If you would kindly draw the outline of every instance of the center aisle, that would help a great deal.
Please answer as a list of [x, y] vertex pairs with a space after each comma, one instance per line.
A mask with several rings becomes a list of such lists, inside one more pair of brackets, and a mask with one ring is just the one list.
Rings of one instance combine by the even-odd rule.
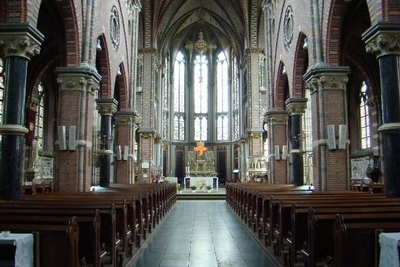
[[162, 223], [144, 244], [130, 264], [131, 267], [231, 267], [256, 267], [263, 266], [272, 267], [279, 266], [270, 259], [265, 251], [248, 231], [242, 223], [231, 210], [224, 200], [191, 200], [189, 201], [178, 201]]

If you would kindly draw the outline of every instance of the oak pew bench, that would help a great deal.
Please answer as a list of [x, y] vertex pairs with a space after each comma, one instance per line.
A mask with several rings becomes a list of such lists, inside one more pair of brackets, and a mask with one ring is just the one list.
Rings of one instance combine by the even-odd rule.
[[66, 267], [79, 267], [78, 248], [80, 229], [77, 221], [75, 217], [65, 217], [49, 221], [39, 219], [40, 224], [33, 221], [31, 216], [20, 216], [15, 220], [9, 221], [1, 215], [0, 224], [0, 229], [8, 229], [13, 233], [32, 233], [34, 238], [34, 249], [33, 253], [34, 259], [34, 266], [49, 267], [55, 266]]
[[[333, 226], [337, 214], [333, 213], [331, 214], [315, 214], [315, 210], [311, 207], [308, 218], [308, 237], [304, 249], [302, 249], [304, 267], [305, 266], [313, 267], [330, 264], [327, 262], [334, 253], [334, 245]], [[398, 223], [400, 228], [399, 222], [400, 212], [383, 212], [379, 213], [374, 212], [370, 213], [351, 213], [345, 215], [346, 223], [375, 223], [378, 228], [382, 225], [389, 223]]]

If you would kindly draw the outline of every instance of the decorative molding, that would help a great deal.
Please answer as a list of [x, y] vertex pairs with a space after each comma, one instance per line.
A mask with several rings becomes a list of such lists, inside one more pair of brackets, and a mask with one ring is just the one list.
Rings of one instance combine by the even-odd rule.
[[111, 10], [110, 19], [110, 37], [112, 46], [115, 51], [118, 50], [119, 45], [120, 41], [120, 19], [118, 10], [116, 6], [112, 6]]
[[288, 112], [286, 111], [267, 111], [264, 116], [267, 123], [271, 125], [280, 124], [287, 124], [288, 122]]
[[99, 73], [95, 69], [86, 67], [59, 67], [61, 68], [56, 68], [56, 72], [58, 75], [57, 79], [57, 83], [60, 85], [59, 90], [61, 91], [65, 90], [80, 91], [85, 91], [93, 94], [95, 92], [99, 90], [101, 77]]
[[400, 55], [400, 47], [399, 43], [400, 37], [400, 29], [399, 31], [400, 24], [397, 22], [386, 21], [382, 21], [375, 24], [368, 29], [362, 36], [362, 38], [366, 44], [366, 52], [374, 54], [379, 57], [390, 54]]
[[14, 56], [27, 58], [28, 60], [32, 57], [40, 53], [40, 46], [44, 39], [43, 34], [39, 32], [36, 28], [27, 23], [17, 24], [6, 24], [8, 23], [0, 25], [0, 51], [3, 51], [4, 57]]
[[154, 137], [154, 133], [140, 133], [140, 138], [147, 139], [153, 138]]
[[139, 51], [139, 53], [146, 54], [152, 53], [156, 53], [157, 51], [155, 48], [147, 47], [148, 48], [144, 47], [146, 48], [141, 48]]
[[8, 124], [3, 124], [1, 125], [0, 126], [0, 134], [5, 135], [19, 135], [23, 136], [27, 134], [29, 131], [27, 128], [20, 125]]
[[117, 110], [118, 102], [117, 100], [113, 98], [107, 99], [100, 98], [95, 100], [97, 104], [96, 109], [98, 110], [101, 115], [113, 115]]
[[289, 115], [302, 115], [304, 114], [307, 107], [307, 103], [308, 99], [306, 98], [290, 98], [285, 101], [286, 107], [287, 112], [288, 110]]
[[379, 127], [378, 130], [379, 132], [390, 133], [388, 132], [393, 132], [398, 133], [400, 129], [400, 123], [396, 122], [397, 123], [386, 123]]
[[348, 81], [348, 75], [350, 71], [349, 67], [341, 66], [336, 67], [322, 66], [317, 66], [309, 69], [306, 74], [303, 75], [303, 78], [311, 92], [315, 92], [319, 90], [335, 89], [338, 90], [346, 90], [346, 85]]
[[293, 39], [294, 29], [294, 24], [293, 11], [291, 6], [289, 5], [286, 10], [284, 19], [283, 28], [283, 34], [284, 38], [283, 39], [284, 46], [286, 49], [287, 51], [290, 47]]
[[257, 47], [252, 47], [254, 48], [247, 48], [246, 50], [246, 54], [251, 54], [255, 53], [259, 54], [257, 53], [262, 53], [263, 50], [261, 48]]
[[113, 116], [117, 126], [118, 125], [128, 124], [130, 125], [136, 123], [136, 119], [138, 116], [136, 112], [132, 110], [128, 110], [124, 111], [119, 111], [115, 112]]

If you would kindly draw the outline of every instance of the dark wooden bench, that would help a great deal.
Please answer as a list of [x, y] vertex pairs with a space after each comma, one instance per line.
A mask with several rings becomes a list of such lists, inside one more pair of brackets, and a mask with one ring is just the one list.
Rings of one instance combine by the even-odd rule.
[[383, 232], [400, 232], [400, 222], [348, 222], [342, 214], [338, 214], [336, 217], [333, 228], [334, 252], [332, 259], [328, 256], [332, 267], [350, 266], [359, 267], [376, 267], [381, 265], [379, 263], [380, 255], [379, 234]]
[[[314, 209], [311, 207], [308, 217], [308, 236], [305, 248], [302, 250], [304, 266], [308, 266], [311, 267], [327, 265], [331, 255], [334, 255], [334, 247], [333, 226], [337, 214], [334, 213], [330, 214], [316, 214]], [[372, 212], [370, 213], [350, 213], [345, 215], [346, 223], [374, 223], [378, 228], [388, 223], [399, 223], [400, 212], [379, 212], [381, 213]]]
[[1, 215], [0, 224], [0, 229], [8, 229], [14, 233], [32, 233], [34, 237], [34, 266], [49, 267], [57, 266], [64, 267], [79, 267], [78, 248], [80, 230], [77, 221], [75, 217], [65, 218], [61, 218], [58, 220], [40, 221], [40, 223], [36, 223], [31, 220], [31, 216], [19, 216], [17, 221], [14, 220], [11, 222], [7, 220]]

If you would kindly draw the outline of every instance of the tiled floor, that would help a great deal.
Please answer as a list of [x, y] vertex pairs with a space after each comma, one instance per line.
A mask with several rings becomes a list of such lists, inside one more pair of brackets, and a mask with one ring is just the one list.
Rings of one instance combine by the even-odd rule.
[[188, 201], [178, 201], [174, 207], [156, 230], [145, 243], [131, 262], [130, 267], [229, 267], [255, 267], [266, 266], [271, 267], [278, 266], [271, 261], [265, 251], [258, 243], [238, 219], [228, 206], [225, 201], [215, 200], [190, 200]]

